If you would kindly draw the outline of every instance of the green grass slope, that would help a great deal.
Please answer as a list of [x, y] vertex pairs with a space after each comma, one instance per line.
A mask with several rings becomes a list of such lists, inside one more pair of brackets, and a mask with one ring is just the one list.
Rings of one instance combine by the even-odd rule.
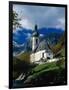
[[65, 60], [63, 59], [61, 60], [56, 62], [41, 64], [43, 65], [38, 65], [34, 68], [32, 70], [29, 75], [25, 81], [26, 86], [29, 86], [31, 82], [32, 84], [32, 86], [38, 86], [42, 85], [55, 84], [62, 84], [66, 83], [65, 80]]

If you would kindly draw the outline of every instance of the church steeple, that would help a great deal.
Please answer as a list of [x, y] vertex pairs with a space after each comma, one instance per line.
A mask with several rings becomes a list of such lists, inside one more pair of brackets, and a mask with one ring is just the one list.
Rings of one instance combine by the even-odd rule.
[[39, 34], [37, 30], [38, 30], [37, 26], [36, 24], [32, 35], [34, 37], [39, 37]]
[[36, 24], [32, 35], [32, 51], [34, 51], [39, 43], [39, 34], [37, 30], [38, 30], [37, 26]]
[[35, 25], [35, 30], [37, 30], [37, 25]]

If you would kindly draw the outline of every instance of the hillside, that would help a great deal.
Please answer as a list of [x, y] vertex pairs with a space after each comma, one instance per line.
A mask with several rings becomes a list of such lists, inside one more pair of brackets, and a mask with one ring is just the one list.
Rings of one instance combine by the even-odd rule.
[[25, 61], [29, 63], [30, 63], [30, 52], [23, 52], [25, 53], [21, 53], [21, 54], [17, 56], [17, 58], [23, 61]]
[[60, 50], [61, 53], [61, 51], [65, 52], [65, 35], [63, 34], [59, 39], [58, 43], [52, 47], [50, 47], [52, 46], [48, 44], [49, 48], [51, 49], [55, 56]]
[[32, 87], [36, 86], [40, 86], [53, 85], [60, 85], [58, 84], [62, 85], [66, 83], [65, 78], [65, 60], [63, 59], [61, 60], [56, 62], [41, 64], [43, 65], [37, 65], [37, 66], [32, 68], [32, 69], [29, 73], [27, 77], [26, 76], [25, 80], [21, 80], [19, 83], [17, 80], [16, 85], [13, 87], [20, 87], [18, 86], [16, 86], [18, 82], [21, 87], [31, 87], [32, 85]]
[[37, 67], [33, 68], [30, 74], [27, 79], [26, 79], [24, 83], [28, 85], [30, 85], [31, 82], [32, 84], [32, 86], [38, 86], [42, 85], [40, 86], [45, 85], [51, 84], [49, 85], [58, 84], [64, 84], [65, 82], [65, 60], [62, 59], [61, 61], [49, 63], [36, 66]]
[[22, 59], [23, 60], [18, 59], [17, 57], [13, 57], [13, 78], [14, 80], [19, 77], [20, 74], [23, 73], [25, 74], [29, 72], [35, 65], [31, 64], [28, 62]]

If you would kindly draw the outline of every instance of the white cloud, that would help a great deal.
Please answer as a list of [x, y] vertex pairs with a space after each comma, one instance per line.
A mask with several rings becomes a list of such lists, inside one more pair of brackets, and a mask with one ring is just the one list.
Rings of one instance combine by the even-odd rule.
[[59, 18], [58, 21], [58, 25], [57, 23], [56, 28], [60, 28], [64, 30], [65, 30], [65, 18]]
[[22, 18], [21, 23], [23, 27], [29, 29], [33, 29], [33, 27], [36, 23], [39, 27], [39, 28], [44, 27], [49, 28], [47, 27], [52, 27], [56, 28], [54, 27], [59, 28], [59, 27], [63, 29], [64, 29], [65, 25], [64, 27], [65, 24], [63, 20], [61, 19], [64, 18], [65, 18], [65, 8], [59, 7], [53, 7], [45, 6], [47, 7], [43, 6], [44, 7], [40, 6], [39, 7], [37, 6], [20, 5], [12, 5], [15, 7], [13, 9], [18, 12], [19, 16], [23, 17]]
[[23, 27], [27, 29], [32, 29], [33, 27], [33, 23], [32, 25], [28, 19], [22, 19], [20, 22], [22, 26]]
[[40, 37], [43, 37], [45, 35], [41, 34], [40, 33]]

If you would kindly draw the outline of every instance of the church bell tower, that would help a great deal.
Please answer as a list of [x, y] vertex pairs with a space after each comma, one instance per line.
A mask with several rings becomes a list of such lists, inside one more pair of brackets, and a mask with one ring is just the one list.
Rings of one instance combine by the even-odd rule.
[[37, 25], [35, 25], [35, 27], [33, 31], [32, 38], [32, 51], [34, 51], [37, 47], [39, 43], [39, 34], [37, 30], [38, 30], [37, 27]]

